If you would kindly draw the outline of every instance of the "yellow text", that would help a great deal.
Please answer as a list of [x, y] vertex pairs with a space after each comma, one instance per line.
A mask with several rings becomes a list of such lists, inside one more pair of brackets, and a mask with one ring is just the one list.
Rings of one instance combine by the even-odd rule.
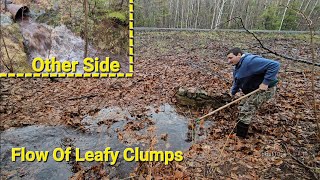
[[61, 61], [56, 61], [55, 57], [53, 57], [50, 59], [43, 60], [42, 58], [38, 57], [32, 61], [32, 68], [35, 72], [40, 73], [38, 72], [43, 72], [44, 70], [49, 73], [60, 73], [62, 72], [67, 73], [71, 72], [75, 73], [77, 68], [77, 65], [80, 63], [77, 61], [71, 61], [73, 62], [68, 61], [60, 62]]
[[50, 151], [27, 151], [25, 147], [20, 147], [22, 148], [12, 148], [12, 162], [16, 162], [18, 156], [19, 158], [20, 156], [20, 161], [23, 162], [27, 161], [28, 162], [34, 162], [36, 159], [39, 162], [46, 162], [48, 158], [49, 152]]
[[96, 57], [95, 59], [88, 57], [89, 58], [85, 58], [83, 62], [84, 64], [83, 70], [88, 73], [94, 72], [99, 73], [110, 73], [108, 72], [116, 73], [120, 71], [120, 63], [117, 61], [111, 61], [110, 63], [109, 57], [106, 57], [105, 61], [99, 61], [99, 58]]
[[137, 148], [126, 148], [123, 153], [123, 157], [125, 161], [130, 162], [134, 161], [139, 162], [139, 161], [142, 162], [148, 161], [149, 162], [155, 161], [156, 162], [164, 162], [165, 165], [168, 165], [170, 161], [175, 161], [179, 162], [183, 160], [183, 152], [181, 151], [171, 152], [173, 151], [140, 151], [139, 147], [135, 147]]

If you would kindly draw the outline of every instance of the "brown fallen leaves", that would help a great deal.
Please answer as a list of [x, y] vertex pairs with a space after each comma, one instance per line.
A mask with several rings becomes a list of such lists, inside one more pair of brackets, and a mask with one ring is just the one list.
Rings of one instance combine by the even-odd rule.
[[[131, 136], [119, 130], [118, 137], [121, 141], [128, 141], [128, 137], [135, 136], [135, 131], [152, 126], [152, 122], [141, 122], [146, 118], [147, 106], [176, 102], [174, 95], [180, 87], [204, 89], [209, 94], [222, 94], [228, 92], [232, 81], [231, 68], [223, 63], [224, 52], [234, 41], [233, 33], [221, 43], [218, 38], [211, 36], [198, 36], [198, 34], [180, 34], [170, 33], [166, 34], [148, 33], [143, 33], [143, 36], [138, 34], [134, 77], [130, 79], [58, 79], [58, 82], [53, 82], [48, 79], [0, 79], [2, 85], [0, 110], [1, 114], [1, 130], [14, 126], [22, 126], [34, 124], [46, 124], [50, 125], [63, 124], [77, 127], [85, 115], [93, 115], [104, 107], [117, 106], [128, 110], [133, 118], [143, 120], [132, 122], [128, 121], [124, 131], [131, 131]], [[311, 74], [304, 65], [282, 63], [284, 68], [279, 75], [280, 81], [278, 88], [278, 93], [274, 99], [260, 108], [249, 132], [249, 139], [243, 140], [239, 139], [233, 134], [229, 135], [234, 126], [237, 114], [237, 107], [233, 106], [205, 119], [213, 122], [209, 127], [202, 123], [205, 129], [206, 138], [195, 142], [184, 154], [184, 161], [180, 163], [173, 162], [166, 166], [161, 163], [140, 163], [133, 175], [136, 178], [145, 179], [253, 179], [276, 178], [280, 179], [294, 177], [299, 179], [310, 178], [308, 171], [285, 153], [280, 144], [286, 143], [290, 152], [310, 167], [319, 167], [319, 147], [315, 132], [316, 127], [312, 112], [310, 85]], [[182, 107], [177, 110], [192, 120], [215, 109], [190, 109]], [[244, 38], [242, 46], [256, 52], [262, 52], [254, 46], [249, 38], [242, 34]], [[303, 41], [284, 41], [287, 47], [306, 46]], [[92, 169], [94, 177], [98, 177], [105, 172]], [[286, 54], [286, 50], [277, 44], [277, 48], [281, 53]], [[184, 51], [177, 50], [177, 42], [185, 44], [179, 48]], [[83, 172], [79, 172], [73, 177], [84, 177]], [[200, 45], [206, 44], [209, 49], [203, 50]], [[146, 136], [140, 140], [147, 142], [150, 137]], [[165, 41], [165, 47], [161, 47], [161, 41]], [[319, 75], [315, 81], [320, 82]], [[190, 124], [191, 130], [195, 126]], [[241, 35], [236, 34], [237, 39]], [[316, 98], [320, 99], [318, 93]]]

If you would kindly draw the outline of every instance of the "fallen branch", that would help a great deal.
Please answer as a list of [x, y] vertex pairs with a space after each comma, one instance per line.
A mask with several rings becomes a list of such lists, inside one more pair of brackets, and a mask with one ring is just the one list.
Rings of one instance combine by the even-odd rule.
[[295, 59], [291, 57], [286, 56], [278, 53], [264, 46], [264, 45], [261, 41], [254, 33], [250, 31], [246, 28], [245, 27], [243, 21], [241, 17], [235, 17], [235, 19], [240, 19], [241, 25], [244, 30], [245, 28], [245, 31], [252, 35], [258, 42], [261, 48], [269, 52], [270, 53], [283, 58], [290, 60], [299, 62], [313, 65], [313, 64], [320, 67], [320, 64], [319, 63], [315, 63], [304, 60], [299, 59]]
[[10, 68], [5, 62], [4, 59], [1, 58], [2, 61], [4, 65], [9, 71], [11, 73], [13, 73], [13, 66], [12, 62], [13, 58], [10, 58], [7, 48], [6, 44], [5, 43], [4, 38], [1, 33], [1, 38], [3, 42], [6, 53], [10, 64]]
[[283, 143], [281, 143], [281, 144], [288, 155], [302, 166], [311, 174], [313, 179], [319, 179], [319, 177], [314, 173], [313, 169], [315, 169], [315, 168], [308, 166], [301, 161], [296, 157], [294, 156], [288, 151], [287, 146]]
[[10, 71], [10, 69], [4, 61], [2, 57], [2, 52], [1, 55], [1, 59], [0, 57], [1, 61], [6, 68]]
[[283, 58], [289, 60], [295, 61], [312, 65], [315, 65], [320, 67], [320, 64], [318, 63], [310, 62], [305, 60], [297, 59], [280, 54], [264, 46], [264, 45], [258, 37], [252, 32], [248, 30], [245, 26], [241, 17], [236, 16], [224, 22], [217, 25], [216, 27], [218, 27], [229, 22], [233, 20], [239, 19], [241, 23], [241, 27], [248, 33], [252, 35], [258, 42], [261, 48], [269, 52], [270, 53]]
[[75, 100], [79, 99], [90, 98], [98, 96], [98, 94], [89, 94], [91, 95], [86, 95], [78, 97], [75, 97], [69, 98], [66, 100]]

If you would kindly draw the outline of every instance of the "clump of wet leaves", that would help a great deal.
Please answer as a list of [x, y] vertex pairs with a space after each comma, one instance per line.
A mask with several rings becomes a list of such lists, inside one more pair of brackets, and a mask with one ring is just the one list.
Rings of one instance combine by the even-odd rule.
[[100, 179], [107, 180], [109, 179], [108, 176], [106, 169], [104, 167], [104, 163], [100, 163], [100, 164], [93, 166], [87, 169], [80, 170], [76, 173], [70, 178], [71, 180], [88, 179]]

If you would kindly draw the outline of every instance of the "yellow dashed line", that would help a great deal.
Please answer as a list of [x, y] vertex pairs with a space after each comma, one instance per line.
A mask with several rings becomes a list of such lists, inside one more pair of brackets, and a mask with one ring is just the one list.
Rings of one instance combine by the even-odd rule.
[[0, 78], [15, 78], [13, 77], [22, 78], [32, 78], [30, 77], [38, 78], [43, 77], [41, 78], [56, 77], [63, 78], [67, 77], [72, 78], [76, 77], [77, 78], [86, 78], [91, 77], [100, 78], [98, 77], [105, 78], [109, 77], [112, 78], [116, 78], [114, 77], [122, 78], [124, 77], [129, 78], [133, 77], [134, 67], [134, 38], [134, 29], [133, 31], [134, 25], [134, 21], [133, 23], [134, 17], [134, 0], [129, 0], [129, 52], [129, 73], [103, 73], [97, 74], [86, 73], [82, 74], [78, 73], [73, 74], [57, 73], [0, 73]]

